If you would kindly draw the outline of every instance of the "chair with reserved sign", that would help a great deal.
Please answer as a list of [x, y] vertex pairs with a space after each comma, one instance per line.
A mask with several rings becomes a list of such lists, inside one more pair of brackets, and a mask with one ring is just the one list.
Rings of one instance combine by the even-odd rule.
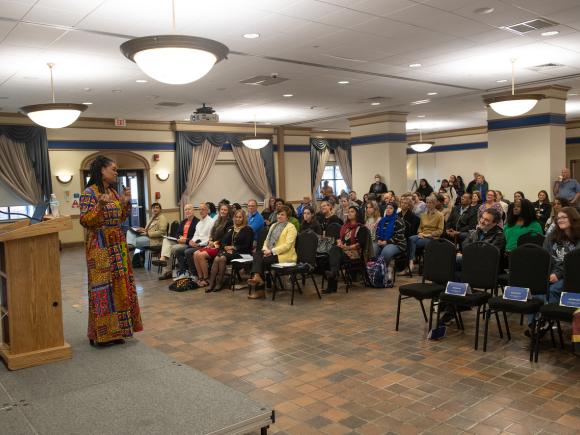
[[[534, 352], [534, 339], [537, 323], [536, 317], [548, 295], [550, 266], [550, 254], [541, 247], [535, 244], [524, 244], [513, 250], [510, 256], [509, 286], [529, 289], [529, 293], [532, 299], [522, 301], [517, 299], [517, 294], [511, 295], [510, 289], [506, 288], [503, 297], [494, 297], [489, 300], [485, 318], [484, 338], [483, 351], [487, 351], [487, 345], [489, 321], [492, 313], [502, 313], [506, 331], [507, 339], [511, 341], [511, 336], [507, 317], [507, 313], [516, 313], [522, 315], [535, 315], [531, 326], [530, 361], [532, 361]], [[525, 295], [525, 291], [518, 292], [515, 288], [514, 291]]]
[[[453, 310], [457, 315], [459, 322], [459, 327], [464, 331], [464, 325], [461, 313], [461, 309], [469, 309], [477, 307], [475, 339], [474, 348], [478, 350], [480, 318], [485, 312], [485, 308], [489, 299], [497, 292], [497, 281], [500, 258], [500, 251], [494, 246], [486, 242], [475, 242], [464, 248], [463, 253], [461, 279], [463, 283], [467, 283], [473, 291], [464, 296], [442, 293], [439, 298], [440, 303]], [[503, 334], [499, 321], [499, 317], [496, 312], [496, 318], [500, 335], [503, 339]], [[441, 309], [439, 309], [437, 315], [437, 324], [439, 324]]]
[[[540, 309], [541, 322], [547, 322], [551, 333], [552, 326], [555, 322], [558, 331], [561, 348], [564, 349], [564, 341], [561, 326], [561, 322], [573, 323], [574, 312], [578, 309], [570, 306], [565, 306], [558, 303], [549, 303], [543, 305]], [[564, 258], [564, 284], [563, 288], [566, 293], [571, 293], [575, 299], [580, 298], [580, 249], [576, 249], [568, 253]], [[539, 334], [536, 334], [535, 351], [535, 361], [538, 361], [539, 347]], [[553, 345], [555, 344], [552, 335]]]
[[[417, 300], [420, 304], [425, 321], [429, 323], [429, 330], [432, 330], [432, 324], [434, 308], [434, 304], [438, 301], [439, 296], [445, 289], [448, 282], [454, 280], [456, 261], [456, 253], [454, 244], [447, 240], [440, 238], [432, 241], [425, 247], [424, 266], [424, 271], [422, 281], [415, 283], [403, 285], [399, 287], [399, 293], [396, 318], [396, 332], [399, 328], [401, 305], [402, 300], [413, 298]], [[431, 300], [428, 319], [423, 302], [425, 300]]]

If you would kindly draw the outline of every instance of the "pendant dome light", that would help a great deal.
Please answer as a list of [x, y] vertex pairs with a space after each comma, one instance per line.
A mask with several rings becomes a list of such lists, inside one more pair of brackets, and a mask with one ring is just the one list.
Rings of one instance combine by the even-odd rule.
[[410, 142], [409, 145], [412, 149], [418, 153], [426, 152], [427, 151], [434, 145], [434, 141], [423, 141], [422, 138], [422, 133], [420, 129], [419, 128], [419, 132], [420, 136], [419, 141]]
[[30, 118], [33, 122], [41, 126], [54, 129], [67, 127], [76, 121], [82, 112], [83, 112], [89, 107], [85, 104], [67, 103], [55, 103], [55, 97], [53, 71], [54, 63], [47, 63], [50, 71], [52, 100], [52, 103], [38, 104], [20, 107], [19, 111]]
[[486, 104], [493, 110], [500, 115], [508, 117], [520, 116], [532, 110], [540, 99], [544, 98], [544, 95], [538, 94], [525, 94], [515, 95], [515, 65], [516, 59], [512, 59], [512, 92], [511, 96], [490, 98], [485, 100]]
[[246, 138], [242, 140], [243, 145], [251, 149], [260, 149], [265, 147], [270, 142], [271, 138], [269, 137], [261, 137], [257, 136], [256, 116], [254, 114], [254, 135]]
[[[206, 75], [216, 63], [226, 58], [229, 51], [228, 47], [216, 41], [204, 38], [178, 34], [168, 35], [146, 36], [132, 39], [122, 44], [120, 49], [124, 56], [136, 63], [143, 72], [157, 81], [169, 84], [185, 84], [193, 82]], [[172, 0], [172, 27], [175, 34], [175, 0]]]

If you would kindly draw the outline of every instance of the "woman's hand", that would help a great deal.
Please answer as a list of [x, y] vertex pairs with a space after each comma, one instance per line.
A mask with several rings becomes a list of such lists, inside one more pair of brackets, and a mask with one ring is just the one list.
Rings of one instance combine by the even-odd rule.
[[268, 249], [263, 249], [263, 254], [265, 257], [270, 256], [272, 255], [272, 251]]
[[98, 205], [101, 207], [105, 207], [106, 205], [106, 204], [110, 202], [110, 198], [109, 194], [101, 194], [98, 200]]
[[124, 188], [124, 190], [122, 202], [125, 203], [131, 203], [131, 189], [127, 187], [128, 188]]
[[378, 246], [383, 246], [387, 245], [387, 242], [383, 240], [380, 240], [377, 242]]
[[556, 274], [552, 273], [549, 278], [550, 283], [554, 283], [558, 281], [558, 278]]

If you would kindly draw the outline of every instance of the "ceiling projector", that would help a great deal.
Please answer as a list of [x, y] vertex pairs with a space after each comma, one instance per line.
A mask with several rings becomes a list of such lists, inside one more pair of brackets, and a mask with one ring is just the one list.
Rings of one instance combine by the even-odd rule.
[[196, 109], [196, 110], [190, 117], [191, 122], [201, 122], [205, 121], [214, 122], [219, 122], [219, 116], [212, 107], [206, 107], [204, 102], [201, 107]]

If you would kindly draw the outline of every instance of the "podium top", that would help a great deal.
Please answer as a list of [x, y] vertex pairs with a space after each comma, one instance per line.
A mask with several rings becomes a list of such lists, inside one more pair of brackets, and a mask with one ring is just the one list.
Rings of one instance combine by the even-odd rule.
[[72, 229], [72, 221], [69, 216], [65, 216], [44, 221], [33, 225], [29, 225], [29, 221], [25, 220], [28, 224], [28, 225], [19, 222], [17, 226], [13, 224], [7, 231], [2, 232], [0, 225], [0, 242], [3, 242], [39, 236], [58, 232], [70, 229]]

